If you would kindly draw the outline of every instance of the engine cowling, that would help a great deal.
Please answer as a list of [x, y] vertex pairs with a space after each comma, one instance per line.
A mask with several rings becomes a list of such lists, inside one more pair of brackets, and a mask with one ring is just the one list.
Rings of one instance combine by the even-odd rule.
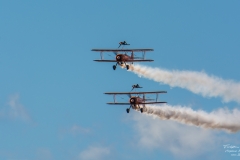
[[118, 61], [122, 61], [122, 56], [120, 55], [116, 55], [116, 60]]
[[130, 103], [133, 104], [136, 102], [136, 98], [130, 98]]

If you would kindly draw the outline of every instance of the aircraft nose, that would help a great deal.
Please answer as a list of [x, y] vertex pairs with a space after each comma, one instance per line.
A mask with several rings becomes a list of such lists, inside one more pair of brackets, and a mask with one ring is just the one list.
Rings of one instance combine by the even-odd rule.
[[133, 99], [132, 97], [130, 100], [131, 103], [134, 103], [135, 101], [134, 97]]

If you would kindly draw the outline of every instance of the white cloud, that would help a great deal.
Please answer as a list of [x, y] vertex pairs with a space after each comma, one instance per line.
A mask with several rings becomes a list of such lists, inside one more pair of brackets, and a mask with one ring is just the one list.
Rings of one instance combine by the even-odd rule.
[[27, 121], [31, 119], [23, 105], [22, 106], [19, 102], [19, 96], [20, 95], [16, 94], [10, 97], [10, 99], [9, 103], [8, 103], [10, 108], [10, 112], [9, 113], [12, 118], [19, 118], [23, 120], [26, 120]]
[[110, 149], [105, 147], [96, 147], [92, 146], [83, 151], [79, 154], [79, 159], [82, 160], [98, 160], [105, 159], [110, 153]]
[[5, 115], [5, 113], [3, 109], [1, 110], [0, 111], [0, 118], [3, 118]]
[[17, 94], [15, 94], [11, 96], [10, 95], [9, 102], [7, 103], [7, 107], [3, 108], [0, 112], [0, 117], [4, 118], [17, 119], [23, 120], [26, 121], [31, 121], [31, 117], [30, 116], [27, 112], [25, 108], [21, 103], [20, 105], [19, 99], [19, 95]]
[[83, 133], [89, 133], [90, 131], [90, 129], [84, 128], [80, 126], [75, 124], [76, 125], [73, 125], [70, 129], [70, 133], [74, 135], [80, 134]]
[[[211, 152], [212, 154], [216, 154], [222, 152], [222, 146], [224, 137], [218, 133], [224, 133], [218, 131], [199, 128], [199, 127], [185, 125], [173, 121], [163, 120], [156, 118], [155, 119], [147, 115], [136, 113], [133, 113], [133, 118], [135, 122], [134, 127], [136, 131], [135, 139], [137, 142], [137, 146], [143, 149], [154, 150], [164, 150], [169, 152], [175, 156], [179, 158], [190, 158], [205, 154]], [[234, 142], [232, 138], [230, 142]]]
[[50, 160], [54, 159], [50, 150], [46, 148], [41, 148], [37, 149], [37, 158], [35, 159], [37, 159], [44, 160], [42, 159], [46, 160]]
[[68, 135], [74, 136], [78, 136], [87, 135], [91, 133], [91, 130], [89, 128], [85, 128], [79, 125], [75, 124], [70, 127], [67, 127], [60, 129], [59, 134], [59, 138], [62, 139], [66, 136], [70, 136]]

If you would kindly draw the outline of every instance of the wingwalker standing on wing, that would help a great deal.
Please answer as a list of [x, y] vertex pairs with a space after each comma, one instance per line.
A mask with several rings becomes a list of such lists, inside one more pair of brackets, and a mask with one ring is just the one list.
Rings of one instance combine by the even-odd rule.
[[[165, 91], [155, 91], [151, 92], [108, 92], [104, 94], [113, 95], [114, 99], [114, 102], [107, 103], [107, 104], [114, 105], [130, 105], [130, 107], [126, 109], [127, 114], [128, 113], [130, 112], [130, 108], [137, 110], [140, 110], [141, 113], [144, 112], [145, 108], [146, 108], [145, 105], [147, 104], [151, 104], [168, 103], [166, 102], [162, 102], [158, 101], [158, 94], [161, 93], [168, 93]], [[128, 95], [129, 97], [129, 102], [124, 103], [120, 102], [116, 102], [116, 95]], [[156, 94], [156, 101], [155, 99], [151, 99], [145, 98], [146, 93], [147, 94]], [[142, 97], [138, 96], [141, 95], [142, 95]], [[132, 96], [133, 95], [135, 96]]]
[[144, 87], [140, 87], [139, 84], [135, 84], [133, 85], [132, 86], [132, 90], [131, 91], [135, 88], [142, 88]]
[[119, 47], [118, 48], [122, 45], [131, 45], [129, 44], [125, 41], [122, 42], [119, 42]]

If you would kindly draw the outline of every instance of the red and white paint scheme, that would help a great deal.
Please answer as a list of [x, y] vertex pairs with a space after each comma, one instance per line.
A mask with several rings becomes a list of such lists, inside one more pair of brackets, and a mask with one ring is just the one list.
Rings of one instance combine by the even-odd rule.
[[[130, 105], [130, 107], [126, 109], [127, 113], [129, 113], [130, 109], [131, 108], [136, 110], [140, 110], [141, 112], [141, 114], [144, 110], [146, 104], [151, 104], [168, 103], [166, 102], [162, 102], [158, 101], [158, 94], [161, 93], [168, 93], [165, 91], [155, 91], [151, 92], [108, 92], [104, 94], [113, 95], [114, 99], [114, 102], [110, 102], [106, 104], [115, 105]], [[129, 97], [129, 102], [123, 103], [125, 102], [116, 102], [116, 95], [128, 95]], [[156, 94], [156, 99], [149, 99], [145, 98], [146, 93], [147, 94]], [[139, 96], [142, 95], [142, 97]], [[131, 96], [134, 95], [136, 96]]]
[[[116, 65], [113, 65], [113, 69], [115, 70], [118, 64], [119, 65], [123, 65], [123, 63], [126, 67], [128, 71], [129, 68], [129, 65], [126, 63], [141, 62], [151, 62], [154, 60], [150, 59], [145, 59], [145, 56], [146, 52], [151, 51], [153, 51], [153, 49], [92, 49], [91, 51], [101, 52], [100, 53], [101, 60], [95, 60], [93, 61], [100, 62], [116, 62]], [[105, 52], [110, 52], [115, 54], [115, 60], [108, 60], [104, 59], [103, 54]], [[136, 52], [142, 52], [142, 57], [135, 57], [134, 54]], [[127, 54], [130, 53], [130, 55]]]

